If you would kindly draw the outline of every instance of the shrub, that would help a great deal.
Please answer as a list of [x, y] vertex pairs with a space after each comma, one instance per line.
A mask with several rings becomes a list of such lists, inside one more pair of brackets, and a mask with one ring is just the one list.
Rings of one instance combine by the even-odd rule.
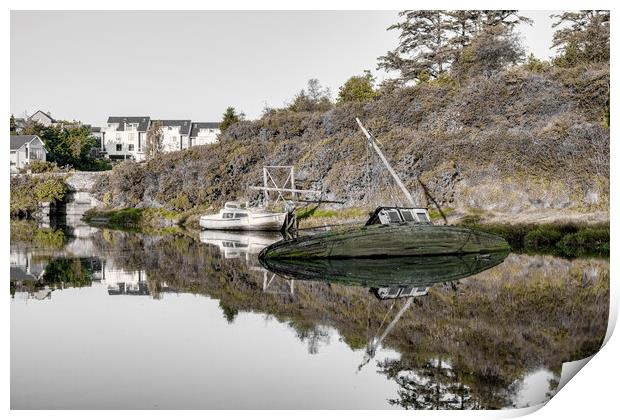
[[39, 203], [44, 202], [49, 202], [53, 203], [62, 201], [67, 191], [67, 187], [63, 180], [57, 177], [50, 177], [46, 178], [39, 178], [35, 185], [33, 193], [35, 198]]
[[23, 173], [32, 173], [39, 174], [37, 173], [56, 172], [60, 172], [61, 170], [55, 162], [43, 161], [34, 161], [24, 167], [21, 171]]
[[540, 248], [551, 247], [555, 245], [563, 236], [562, 232], [558, 229], [550, 226], [539, 226], [527, 232], [524, 237], [524, 244], [526, 248]]

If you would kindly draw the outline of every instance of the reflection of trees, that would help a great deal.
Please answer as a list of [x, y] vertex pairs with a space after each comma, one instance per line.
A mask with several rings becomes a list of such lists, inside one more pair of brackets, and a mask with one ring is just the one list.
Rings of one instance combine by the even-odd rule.
[[293, 323], [289, 324], [294, 327], [297, 333], [297, 337], [303, 342], [307, 342], [308, 354], [318, 354], [319, 347], [330, 344], [330, 339], [329, 328], [321, 325], [296, 325]]
[[225, 318], [229, 324], [233, 324], [234, 320], [238, 313], [238, 310], [235, 309], [228, 306], [224, 304], [220, 301], [219, 306], [222, 310]]
[[42, 282], [47, 285], [57, 288], [76, 287], [81, 287], [90, 286], [92, 282], [92, 267], [89, 266], [86, 259], [70, 258], [61, 258], [50, 261], [46, 268], [42, 278]]
[[[508, 388], [508, 384], [492, 384], [494, 378], [487, 378], [490, 383], [478, 384], [473, 392], [471, 386], [464, 382], [469, 379], [464, 371], [453, 367], [439, 359], [435, 359], [418, 364], [399, 360], [388, 360], [378, 363], [381, 373], [385, 374], [399, 385], [398, 398], [388, 400], [390, 404], [397, 405], [406, 409], [488, 409], [501, 408], [510, 404]], [[483, 391], [491, 389], [491, 393]]]

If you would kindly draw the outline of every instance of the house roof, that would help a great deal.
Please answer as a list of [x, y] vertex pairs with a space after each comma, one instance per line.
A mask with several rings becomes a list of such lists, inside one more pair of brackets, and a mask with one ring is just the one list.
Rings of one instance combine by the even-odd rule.
[[24, 146], [26, 144], [36, 139], [40, 140], [38, 136], [34, 135], [11, 135], [10, 138], [10, 150], [17, 150]]
[[162, 124], [162, 126], [176, 127], [176, 126], [180, 127], [180, 133], [181, 135], [185, 135], [189, 134], [191, 125], [191, 120], [153, 120], [153, 122], [158, 122]]
[[50, 119], [51, 122], [55, 122], [55, 121], [49, 114], [44, 112], [40, 110], [39, 110], [33, 114], [28, 118], [31, 119], [37, 114], [41, 114]]
[[191, 132], [190, 136], [192, 137], [196, 137], [197, 136], [200, 129], [208, 128], [211, 129], [219, 129], [220, 123], [216, 122], [195, 122], [191, 124]]
[[124, 131], [124, 123], [138, 123], [138, 130], [136, 131], [146, 132], [148, 129], [150, 117], [109, 117], [107, 121], [108, 124], [115, 123], [119, 124], [117, 131]]

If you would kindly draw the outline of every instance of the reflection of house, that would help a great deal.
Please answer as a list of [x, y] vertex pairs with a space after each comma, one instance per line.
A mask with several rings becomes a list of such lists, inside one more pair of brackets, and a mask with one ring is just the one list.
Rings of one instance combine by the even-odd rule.
[[103, 143], [103, 150], [112, 159], [133, 159], [139, 161], [144, 160], [144, 149], [146, 141], [146, 136], [150, 122], [150, 117], [109, 117], [107, 121], [107, 126], [103, 128], [101, 136]]
[[39, 300], [47, 299], [51, 298], [52, 289], [47, 286], [41, 288], [39, 282], [45, 273], [47, 262], [35, 262], [31, 253], [21, 251], [11, 250], [10, 255], [10, 280], [12, 293], [19, 292], [23, 293], [26, 299], [31, 298]]
[[18, 172], [31, 162], [36, 161], [46, 161], [46, 150], [43, 142], [37, 135], [14, 135], [10, 137], [10, 172]]
[[47, 264], [48, 263], [40, 261], [34, 261], [33, 256], [30, 252], [17, 251], [11, 250], [10, 255], [10, 281], [37, 281], [44, 275]]
[[146, 273], [142, 270], [130, 271], [115, 267], [111, 262], [102, 262], [102, 270], [101, 283], [105, 285], [107, 288], [109, 295], [149, 295], [149, 290], [147, 284], [147, 280]]
[[220, 133], [219, 123], [213, 122], [195, 122], [191, 124], [190, 142], [189, 146], [195, 146], [199, 145], [212, 144], [217, 142], [217, 138]]

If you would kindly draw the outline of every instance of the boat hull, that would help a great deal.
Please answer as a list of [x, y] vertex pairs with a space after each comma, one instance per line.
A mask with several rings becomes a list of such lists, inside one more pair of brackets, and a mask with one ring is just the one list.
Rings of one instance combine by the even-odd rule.
[[264, 259], [301, 259], [324, 258], [375, 258], [442, 255], [498, 252], [511, 250], [508, 243], [501, 237], [463, 227], [451, 226], [439, 226], [407, 223], [384, 225], [372, 225], [361, 227], [349, 227], [299, 238], [277, 242], [264, 249], [259, 256]]
[[218, 218], [217, 215], [211, 216], [201, 216], [199, 223], [201, 228], [209, 230], [253, 231], [280, 231], [286, 218], [286, 213], [273, 213], [275, 214], [255, 215], [244, 218], [236, 218], [226, 219]]

